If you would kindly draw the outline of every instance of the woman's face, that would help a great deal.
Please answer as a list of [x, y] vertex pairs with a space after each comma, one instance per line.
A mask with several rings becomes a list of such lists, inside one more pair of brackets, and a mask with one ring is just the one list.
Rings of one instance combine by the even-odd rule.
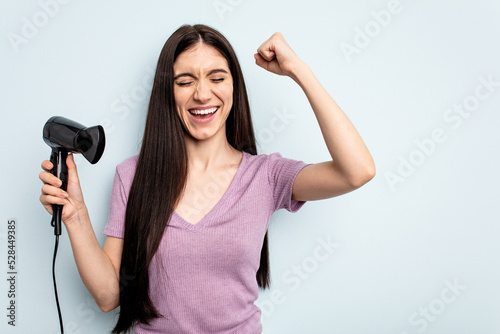
[[222, 131], [225, 138], [225, 123], [233, 103], [233, 80], [226, 59], [213, 47], [200, 43], [186, 50], [179, 55], [173, 65], [174, 73], [174, 95], [177, 112], [187, 132], [194, 138], [198, 140], [204, 140], [212, 137]]

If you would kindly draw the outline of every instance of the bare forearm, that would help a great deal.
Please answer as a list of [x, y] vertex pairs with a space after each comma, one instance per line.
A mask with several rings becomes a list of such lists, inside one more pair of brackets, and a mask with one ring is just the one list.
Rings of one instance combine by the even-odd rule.
[[291, 76], [303, 90], [307, 97], [314, 112], [316, 117], [326, 144], [333, 161], [347, 178], [355, 180], [366, 175], [371, 175], [375, 173], [375, 168], [373, 160], [365, 144], [352, 123], [333, 99], [318, 81], [309, 67], [304, 62], [295, 69]]
[[90, 221], [88, 214], [86, 210], [82, 210], [78, 215], [79, 220], [66, 225], [72, 248], [76, 264], [80, 275], [83, 282], [101, 309], [105, 311], [109, 311], [118, 305], [119, 297], [119, 278], [115, 269], [109, 258], [100, 246], [97, 240]]

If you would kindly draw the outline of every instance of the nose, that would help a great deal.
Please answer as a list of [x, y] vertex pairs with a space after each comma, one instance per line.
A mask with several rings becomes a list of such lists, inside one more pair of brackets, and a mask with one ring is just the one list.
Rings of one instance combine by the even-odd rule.
[[209, 83], [206, 82], [206, 80], [199, 80], [196, 89], [194, 96], [194, 99], [202, 103], [209, 101], [212, 96], [211, 88]]

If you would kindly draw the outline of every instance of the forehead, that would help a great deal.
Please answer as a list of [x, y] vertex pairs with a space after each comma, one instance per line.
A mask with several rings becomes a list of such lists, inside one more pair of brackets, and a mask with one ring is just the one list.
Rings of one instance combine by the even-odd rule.
[[173, 65], [174, 71], [174, 76], [180, 72], [200, 72], [209, 71], [215, 68], [220, 68], [225, 69], [229, 72], [228, 64], [226, 60], [218, 50], [213, 47], [200, 42], [199, 44], [184, 51], [178, 56]]

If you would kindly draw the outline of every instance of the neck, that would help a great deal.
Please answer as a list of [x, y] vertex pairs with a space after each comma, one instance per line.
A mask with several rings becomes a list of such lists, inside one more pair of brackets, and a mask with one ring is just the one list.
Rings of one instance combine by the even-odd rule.
[[221, 131], [218, 134], [205, 140], [198, 140], [187, 134], [185, 136], [186, 147], [188, 156], [189, 169], [200, 171], [207, 171], [219, 168], [220, 166], [225, 165], [239, 158], [241, 153], [231, 146], [227, 140], [225, 132]]

